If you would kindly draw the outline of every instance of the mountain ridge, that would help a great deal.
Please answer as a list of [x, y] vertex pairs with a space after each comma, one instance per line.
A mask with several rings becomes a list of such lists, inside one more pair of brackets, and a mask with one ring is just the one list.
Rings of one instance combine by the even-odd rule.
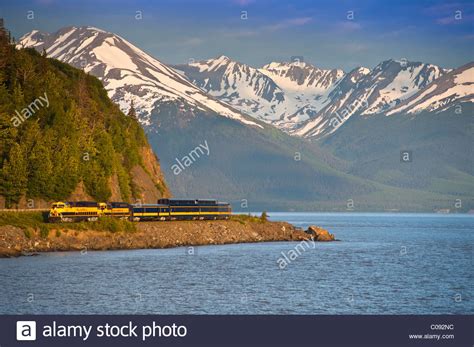
[[[34, 31], [20, 38], [19, 45], [33, 47], [40, 51], [46, 47], [48, 55], [60, 59], [95, 75], [102, 79], [113, 100], [119, 104], [124, 112], [133, 99], [143, 124], [150, 125], [148, 116], [159, 103], [178, 99], [182, 104], [182, 109], [193, 112], [195, 108], [207, 108], [219, 114], [236, 119], [246, 124], [261, 127], [268, 123], [292, 135], [312, 139], [320, 139], [332, 134], [350, 117], [357, 114], [365, 116], [381, 113], [396, 114], [400, 104], [417, 93], [421, 93], [432, 83], [451, 70], [427, 63], [389, 59], [380, 63], [372, 69], [360, 66], [346, 73], [340, 69], [321, 69], [305, 61], [271, 62], [259, 68], [235, 61], [225, 55], [201, 61], [168, 66], [160, 62], [119, 36], [94, 27], [67, 27], [51, 34]], [[82, 39], [80, 46], [74, 48], [73, 41]], [[473, 98], [467, 97], [460, 101], [472, 102]], [[474, 77], [468, 75], [466, 78], [474, 81]], [[113, 56], [119, 63], [109, 60]]]
[[[178, 101], [191, 110], [195, 108], [209, 109], [223, 116], [233, 118], [252, 126], [261, 127], [259, 123], [242, 114], [228, 105], [210, 97], [174, 70], [149, 55], [118, 35], [93, 27], [76, 27], [72, 26], [61, 29], [51, 34], [47, 34], [37, 31], [24, 35], [20, 40], [18, 46], [23, 47], [31, 46], [40, 51], [45, 49], [49, 57], [58, 59], [99, 77], [102, 81], [112, 100], [119, 104], [122, 111], [126, 112], [132, 100], [139, 114], [139, 120], [146, 124], [150, 121], [146, 118], [154, 108], [157, 102]], [[138, 89], [140, 97], [136, 97], [135, 93]], [[78, 46], [71, 45], [75, 42], [80, 42]]]
[[[145, 69], [148, 63], [136, 70], [120, 60], [109, 63], [107, 59], [93, 52], [96, 47], [111, 46], [105, 41], [122, 42], [110, 32], [106, 36], [94, 29], [82, 28], [92, 36], [100, 36], [101, 42], [92, 43], [94, 38], [79, 35], [80, 41], [69, 42], [74, 36], [37, 46], [34, 36], [46, 42], [43, 34], [33, 33], [33, 37], [25, 36], [22, 40], [40, 50], [52, 51], [59, 56], [80, 49], [86, 63], [82, 67], [98, 77], [108, 88], [109, 95], [125, 109], [133, 102], [137, 107], [137, 115], [160, 159], [167, 181], [179, 197], [191, 195], [207, 197], [217, 196], [239, 206], [244, 199], [252, 208], [291, 210], [344, 210], [348, 199], [358, 202], [358, 207], [367, 210], [404, 210], [423, 211], [443, 208], [458, 196], [462, 197], [472, 175], [463, 166], [467, 158], [457, 156], [448, 170], [430, 170], [438, 164], [436, 155], [429, 155], [426, 149], [435, 150], [436, 141], [427, 144], [421, 121], [430, 120], [430, 138], [442, 132], [446, 151], [459, 151], [459, 144], [468, 140], [469, 117], [456, 118], [455, 128], [445, 127], [446, 118], [451, 116], [450, 112], [442, 114], [442, 121], [422, 117], [417, 123], [420, 130], [411, 145], [429, 160], [420, 161], [419, 173], [435, 173], [426, 183], [416, 179], [422, 189], [409, 180], [409, 165], [401, 164], [395, 153], [406, 149], [395, 134], [385, 136], [384, 126], [394, 126], [393, 131], [410, 132], [410, 118], [382, 114], [386, 104], [392, 107], [417, 94], [418, 86], [428, 87], [435, 77], [448, 71], [429, 64], [389, 60], [372, 69], [360, 67], [342, 75], [337, 69], [320, 71], [315, 66], [296, 62], [278, 63], [268, 66], [292, 85], [285, 89], [259, 69], [235, 61], [225, 56], [179, 66], [167, 66], [125, 41], [116, 47], [135, 47], [132, 58], [123, 50], [117, 56], [125, 55], [122, 60], [140, 62], [144, 58], [157, 62], [153, 73]], [[203, 156], [177, 176], [170, 168], [180, 158], [204, 141], [208, 142], [211, 154]], [[158, 83], [168, 83], [185, 80], [171, 96]], [[449, 170], [468, 183], [464, 186], [457, 185], [446, 174]], [[460, 132], [460, 142], [450, 141], [446, 129]], [[309, 81], [315, 93], [302, 93], [300, 86]], [[221, 107], [236, 113], [235, 117], [227, 117], [220, 112]], [[359, 100], [361, 95], [367, 95], [367, 105]], [[469, 195], [464, 207], [473, 206]], [[399, 80], [408, 81], [409, 85], [392, 83]], [[79, 65], [80, 61], [69, 57], [71, 62]], [[143, 100], [150, 109], [143, 111]], [[372, 152], [386, 158], [368, 155]], [[192, 99], [180, 98], [180, 93]]]

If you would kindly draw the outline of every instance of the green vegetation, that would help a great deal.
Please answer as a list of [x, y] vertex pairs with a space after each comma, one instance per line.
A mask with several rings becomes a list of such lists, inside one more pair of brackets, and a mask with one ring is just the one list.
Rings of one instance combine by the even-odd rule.
[[[144, 132], [134, 117], [127, 117], [110, 101], [104, 88], [98, 79], [68, 65], [40, 54], [33, 49], [16, 49], [10, 40], [10, 35], [4, 28], [0, 28], [0, 195], [4, 197], [7, 208], [15, 206], [23, 196], [48, 200], [62, 200], [71, 195], [81, 181], [83, 182], [87, 193], [98, 201], [105, 201], [111, 197], [110, 180], [113, 175], [117, 175], [121, 193], [124, 200], [129, 201], [138, 197], [139, 191], [132, 181], [131, 170], [135, 165], [143, 165], [139, 150], [148, 144]], [[23, 115], [27, 108], [32, 111], [30, 116], [18, 122], [17, 114]]]
[[25, 229], [24, 232], [25, 237], [28, 239], [30, 239], [32, 235], [31, 234], [31, 230], [29, 229]]
[[107, 217], [102, 217], [96, 222], [67, 223], [67, 229], [85, 230], [106, 231], [114, 233], [119, 232], [136, 232], [136, 224], [127, 220], [123, 220], [115, 218]]
[[46, 216], [43, 212], [34, 212], [0, 212], [0, 226], [13, 226], [23, 229], [27, 238], [32, 238], [31, 230], [38, 230], [41, 237], [47, 238], [51, 230], [56, 230], [56, 235], [58, 238], [61, 234], [60, 230], [70, 230], [85, 231], [90, 230], [101, 231], [105, 231], [114, 233], [119, 232], [136, 232], [136, 224], [130, 221], [107, 217], [102, 217], [96, 222], [64, 223], [46, 223]]
[[240, 223], [240, 224], [255, 223], [264, 223], [268, 220], [265, 219], [265, 220], [260, 217], [254, 216], [250, 214], [246, 215], [247, 214], [233, 214], [232, 216], [231, 214], [230, 220], [236, 221]]
[[50, 230], [47, 225], [43, 224], [40, 224], [39, 226], [40, 236], [43, 238], [47, 238], [49, 234]]
[[0, 226], [8, 226], [8, 225], [22, 228], [23, 229], [29, 228], [38, 229], [40, 228], [40, 226], [45, 224], [45, 220], [42, 212], [0, 212]]

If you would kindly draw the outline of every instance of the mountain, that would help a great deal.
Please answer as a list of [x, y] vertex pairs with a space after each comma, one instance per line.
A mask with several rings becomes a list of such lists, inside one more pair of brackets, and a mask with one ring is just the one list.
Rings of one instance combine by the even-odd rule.
[[343, 76], [344, 72], [339, 69], [328, 70], [320, 69], [308, 63], [295, 61], [290, 63], [286, 62], [273, 62], [266, 65], [259, 70], [270, 77], [278, 84], [287, 90], [302, 91], [309, 91], [314, 93], [323, 92], [330, 88], [337, 80]]
[[191, 81], [209, 94], [231, 105], [245, 113], [250, 114], [263, 121], [267, 121], [271, 122], [279, 119], [280, 115], [286, 111], [285, 106], [285, 96], [283, 91], [268, 77], [253, 67], [233, 61], [224, 55], [217, 58], [199, 62], [191, 63], [187, 65], [176, 65], [172, 67], [181, 72]]
[[6, 29], [0, 27], [0, 206], [11, 207], [15, 206], [32, 208], [45, 207], [48, 201], [73, 199], [78, 200], [118, 201], [135, 201], [152, 202], [161, 197], [170, 195], [162, 174], [160, 165], [149, 145], [142, 128], [136, 120], [123, 114], [115, 104], [110, 101], [104, 88], [98, 79], [57, 60], [47, 58], [32, 49], [17, 50], [8, 42]]
[[[159, 156], [168, 183], [176, 196], [216, 197], [240, 203], [243, 199], [252, 207], [277, 206], [283, 209], [300, 208], [306, 204], [301, 201], [312, 201], [316, 204], [332, 205], [328, 201], [342, 200], [349, 191], [369, 192], [375, 189], [371, 183], [345, 174], [336, 168], [345, 165], [332, 155], [298, 139], [285, 134], [270, 126], [243, 115], [226, 104], [208, 95], [174, 70], [148, 55], [116, 35], [91, 27], [69, 27], [52, 34], [33, 32], [21, 38], [18, 46], [30, 46], [41, 52], [81, 67], [90, 74], [98, 77], [106, 87], [110, 97], [124, 109], [132, 100], [151, 144]], [[222, 114], [221, 110], [236, 112], [231, 116]], [[208, 148], [207, 154], [198, 149], [202, 145]], [[195, 161], [186, 161], [186, 157], [194, 157]], [[182, 167], [179, 173], [175, 169], [178, 164]], [[280, 168], [281, 163], [287, 163], [286, 167]]]
[[[434, 114], [426, 110], [415, 114], [398, 114], [392, 117], [381, 114], [366, 116], [353, 116], [336, 132], [330, 136], [319, 141], [320, 145], [348, 163], [347, 173], [373, 181], [404, 189], [419, 190], [419, 196], [426, 194], [445, 195], [445, 208], [461, 211], [471, 210], [474, 205], [474, 152], [468, 149], [473, 148], [474, 124], [474, 103], [467, 103], [462, 106], [462, 112], [458, 113], [455, 107]], [[432, 196], [427, 203], [435, 203], [440, 198]], [[409, 204], [414, 197], [399, 198]], [[402, 158], [403, 153], [407, 153], [409, 160], [405, 162]]]
[[[256, 69], [223, 56], [205, 61], [171, 67], [156, 60], [116, 35], [89, 27], [63, 29], [55, 34], [29, 33], [22, 38], [20, 45], [31, 46], [77, 65], [82, 58], [83, 69], [98, 77], [108, 89], [108, 94], [126, 111], [132, 100], [150, 143], [158, 155], [168, 183], [176, 196], [216, 197], [231, 201], [236, 210], [346, 210], [348, 201], [354, 202], [357, 210], [382, 210], [427, 211], [448, 207], [460, 196], [463, 200], [463, 210], [474, 207], [470, 184], [472, 173], [465, 168], [473, 158], [455, 155], [446, 170], [435, 169], [448, 151], [460, 151], [469, 141], [469, 117], [452, 118], [449, 112], [438, 118], [429, 119], [429, 125], [424, 129], [424, 114], [414, 120], [404, 115], [386, 117], [386, 112], [409, 99], [449, 72], [429, 64], [391, 61], [383, 62], [372, 70], [362, 67], [345, 74], [338, 70], [321, 70], [309, 64], [293, 63], [272, 63], [260, 69]], [[417, 156], [421, 153], [424, 159], [419, 161], [420, 171], [409, 171], [415, 165], [399, 167], [401, 150], [412, 150]], [[404, 144], [410, 138], [399, 133], [412, 134], [411, 124], [416, 125], [416, 136], [407, 148]], [[443, 156], [433, 155], [438, 143], [443, 146]], [[347, 113], [351, 114], [337, 124], [331, 119]], [[130, 74], [137, 78], [126, 83], [121, 80]], [[361, 103], [354, 110], [354, 101], [367, 99], [367, 103]], [[221, 108], [234, 114], [222, 114]], [[423, 176], [433, 175], [423, 183]], [[114, 59], [104, 59], [109, 53]], [[455, 184], [458, 177], [463, 184]], [[155, 79], [151, 81], [150, 70]], [[72, 31], [66, 39], [62, 37]]]
[[399, 113], [412, 114], [416, 114], [425, 111], [434, 112], [438, 113], [445, 110], [451, 109], [464, 103], [474, 103], [474, 61], [456, 69], [452, 70], [436, 80], [426, 88], [419, 91], [389, 111], [386, 115], [391, 115]]
[[102, 81], [111, 99], [119, 105], [123, 112], [127, 112], [132, 101], [138, 111], [139, 121], [150, 126], [150, 113], [162, 104], [171, 102], [179, 104], [181, 108], [192, 111], [196, 109], [204, 111], [209, 110], [222, 116], [229, 117], [250, 125], [262, 127], [249, 117], [243, 115], [228, 105], [211, 97], [198, 88], [174, 70], [147, 54], [119, 36], [94, 27], [68, 27], [51, 34], [34, 31], [22, 37], [19, 42], [18, 47], [33, 47], [39, 51], [46, 50], [49, 57], [58, 59], [97, 77]]
[[[343, 107], [343, 105], [347, 98], [355, 91], [358, 86], [358, 81], [370, 73], [369, 69], [362, 67], [354, 69], [345, 75], [330, 92], [327, 97], [325, 103], [326, 105], [321, 112], [314, 112], [306, 121], [299, 124], [290, 132], [294, 135], [310, 138], [313, 137], [318, 138], [324, 134], [329, 134], [335, 131], [343, 122], [349, 116], [346, 114], [339, 116], [338, 109]], [[356, 110], [360, 105], [359, 103], [349, 111]]]
[[381, 63], [371, 70], [362, 66], [346, 73], [339, 69], [325, 70], [304, 62], [273, 62], [258, 69], [236, 62], [225, 56], [189, 64], [174, 66], [196, 85], [220, 100], [227, 102], [242, 112], [275, 126], [295, 136], [320, 139], [333, 133], [350, 117], [355, 114], [370, 115], [388, 112], [419, 92], [449, 71], [432, 64], [402, 60], [388, 60]]
[[446, 71], [439, 67], [431, 64], [404, 61], [388, 60], [381, 63], [370, 71], [364, 68], [357, 68], [346, 75], [335, 87], [329, 97], [330, 101], [311, 119], [301, 124], [291, 133], [308, 138], [320, 138], [333, 133], [346, 121], [355, 114], [361, 114], [366, 116], [386, 112], [428, 85], [433, 81], [443, 75]]
[[336, 82], [343, 74], [343, 70], [324, 70], [303, 62], [279, 63], [274, 62], [257, 69], [245, 64], [234, 61], [227, 57], [222, 56], [213, 59], [181, 65], [174, 65], [173, 67], [184, 74], [193, 83], [218, 99], [230, 104], [240, 111], [258, 119], [284, 129], [290, 129], [295, 125], [307, 119], [323, 105], [326, 100], [326, 96]]

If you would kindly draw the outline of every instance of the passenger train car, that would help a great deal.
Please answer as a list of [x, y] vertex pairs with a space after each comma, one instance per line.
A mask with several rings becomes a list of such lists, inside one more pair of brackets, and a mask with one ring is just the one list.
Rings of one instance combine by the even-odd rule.
[[218, 200], [190, 200], [168, 199], [160, 199], [157, 204], [145, 205], [133, 205], [131, 217], [133, 221], [148, 220], [194, 220], [217, 219], [228, 219], [231, 213], [231, 209], [230, 204], [216, 201]]
[[228, 219], [231, 214], [231, 207], [229, 203], [219, 202], [216, 200], [205, 200], [159, 199], [156, 204], [130, 204], [123, 202], [89, 202], [85, 201], [73, 202], [59, 202], [53, 203], [49, 213], [48, 220], [51, 222], [67, 222], [90, 221], [97, 221], [100, 217], [105, 216], [126, 219], [133, 221], [197, 220]]

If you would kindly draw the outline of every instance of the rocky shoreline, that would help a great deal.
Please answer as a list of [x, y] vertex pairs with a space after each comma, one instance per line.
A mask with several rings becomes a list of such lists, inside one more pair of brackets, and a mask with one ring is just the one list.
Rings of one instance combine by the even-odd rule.
[[42, 236], [40, 230], [31, 229], [27, 230], [9, 225], [0, 227], [0, 257], [13, 257], [25, 255], [31, 255], [41, 252], [68, 251], [112, 250], [147, 249], [187, 246], [210, 245], [258, 242], [281, 241], [299, 241], [313, 239], [317, 241], [335, 241], [334, 236], [323, 229], [312, 225], [305, 231], [285, 222], [228, 220], [226, 221], [193, 221], [151, 222], [137, 223], [137, 230], [132, 232], [117, 232], [88, 230], [84, 231], [72, 230], [65, 228], [50, 231], [47, 236]]

